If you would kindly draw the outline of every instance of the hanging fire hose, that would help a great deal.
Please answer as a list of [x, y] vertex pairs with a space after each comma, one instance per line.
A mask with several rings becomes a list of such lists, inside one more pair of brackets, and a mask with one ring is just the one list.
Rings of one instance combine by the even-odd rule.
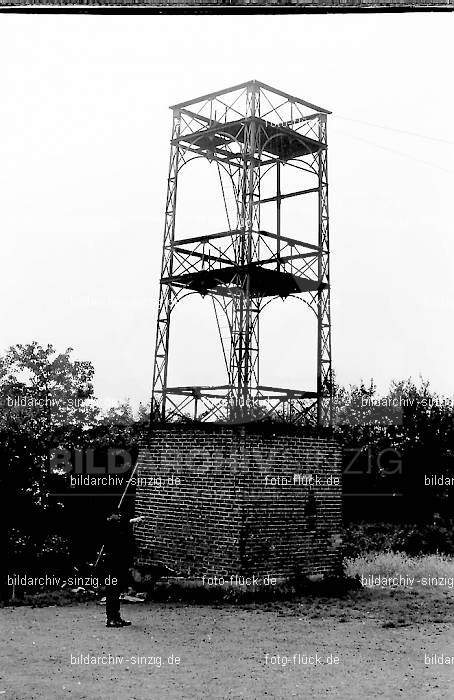
[[[119, 502], [117, 506], [117, 511], [120, 512], [121, 507], [132, 480], [136, 472], [139, 463], [138, 458], [130, 476], [127, 482], [124, 490]], [[94, 567], [96, 569], [102, 556], [104, 551], [104, 543], [99, 551]], [[138, 520], [135, 518], [130, 522], [135, 522]]]

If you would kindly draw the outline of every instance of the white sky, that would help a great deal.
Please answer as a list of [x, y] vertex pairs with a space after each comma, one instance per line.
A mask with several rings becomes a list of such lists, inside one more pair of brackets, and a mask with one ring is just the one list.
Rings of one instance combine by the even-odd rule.
[[[76, 357], [93, 361], [96, 371], [96, 392], [101, 401], [147, 401], [150, 396], [171, 117], [168, 105], [254, 78], [333, 110], [328, 129], [332, 266], [333, 364], [341, 384], [374, 378], [382, 389], [394, 378], [425, 376], [440, 393], [454, 395], [452, 362], [454, 303], [452, 203], [454, 173], [452, 63], [453, 14], [393, 14], [384, 15], [309, 16], [88, 16], [0, 15], [0, 227], [2, 235], [0, 353], [16, 342], [50, 342], [61, 350], [73, 345]], [[296, 301], [293, 310], [285, 303], [263, 334], [268, 343], [262, 383], [311, 388], [301, 378], [312, 377], [312, 366], [301, 368], [304, 335], [299, 338]], [[196, 330], [205, 328], [204, 319], [193, 319], [190, 306], [179, 310], [178, 338], [186, 337], [186, 347], [177, 344], [174, 356], [175, 380], [182, 383], [224, 382], [219, 351], [214, 359], [210, 344], [201, 352]], [[451, 145], [355, 123], [340, 116], [451, 141]]]

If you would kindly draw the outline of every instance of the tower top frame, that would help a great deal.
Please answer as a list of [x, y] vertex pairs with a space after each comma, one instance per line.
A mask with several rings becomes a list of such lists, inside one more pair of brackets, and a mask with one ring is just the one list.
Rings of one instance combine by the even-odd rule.
[[320, 113], [331, 114], [332, 112], [325, 108], [316, 105], [303, 99], [289, 94], [260, 81], [253, 79], [221, 90], [210, 93], [170, 106], [170, 109], [177, 110], [206, 101], [211, 101], [234, 92], [254, 88], [260, 91], [268, 92], [283, 98], [287, 101], [292, 103], [296, 103]]

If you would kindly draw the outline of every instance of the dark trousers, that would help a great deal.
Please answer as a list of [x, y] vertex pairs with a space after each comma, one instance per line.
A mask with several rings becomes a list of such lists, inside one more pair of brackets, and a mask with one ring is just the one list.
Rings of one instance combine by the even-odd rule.
[[111, 583], [106, 584], [106, 614], [107, 620], [118, 620], [120, 617], [120, 595], [126, 584], [127, 583], [126, 576], [123, 570], [116, 568], [109, 568], [105, 576], [110, 578]]
[[118, 583], [113, 585], [112, 583], [106, 586], [106, 612], [107, 620], [118, 620], [120, 617], [120, 601], [119, 597], [121, 592], [121, 589]]

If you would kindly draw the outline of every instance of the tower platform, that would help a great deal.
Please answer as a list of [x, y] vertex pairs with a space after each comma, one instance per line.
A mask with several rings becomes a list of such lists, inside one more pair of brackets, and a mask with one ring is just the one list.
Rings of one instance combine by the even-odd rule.
[[[243, 119], [225, 123], [208, 123], [207, 127], [188, 134], [183, 135], [173, 140], [173, 145], [184, 144], [208, 153], [216, 154], [227, 161], [234, 161], [244, 158], [244, 150], [242, 146], [248, 133], [247, 127], [254, 125], [255, 129], [255, 148], [261, 154], [269, 157], [264, 161], [254, 156], [256, 164], [270, 163], [269, 156], [283, 162], [317, 152], [322, 148], [327, 147], [323, 143], [304, 134], [300, 134], [284, 124], [274, 124], [258, 117], [248, 117]], [[237, 152], [232, 152], [231, 148], [236, 144], [238, 148]]]

